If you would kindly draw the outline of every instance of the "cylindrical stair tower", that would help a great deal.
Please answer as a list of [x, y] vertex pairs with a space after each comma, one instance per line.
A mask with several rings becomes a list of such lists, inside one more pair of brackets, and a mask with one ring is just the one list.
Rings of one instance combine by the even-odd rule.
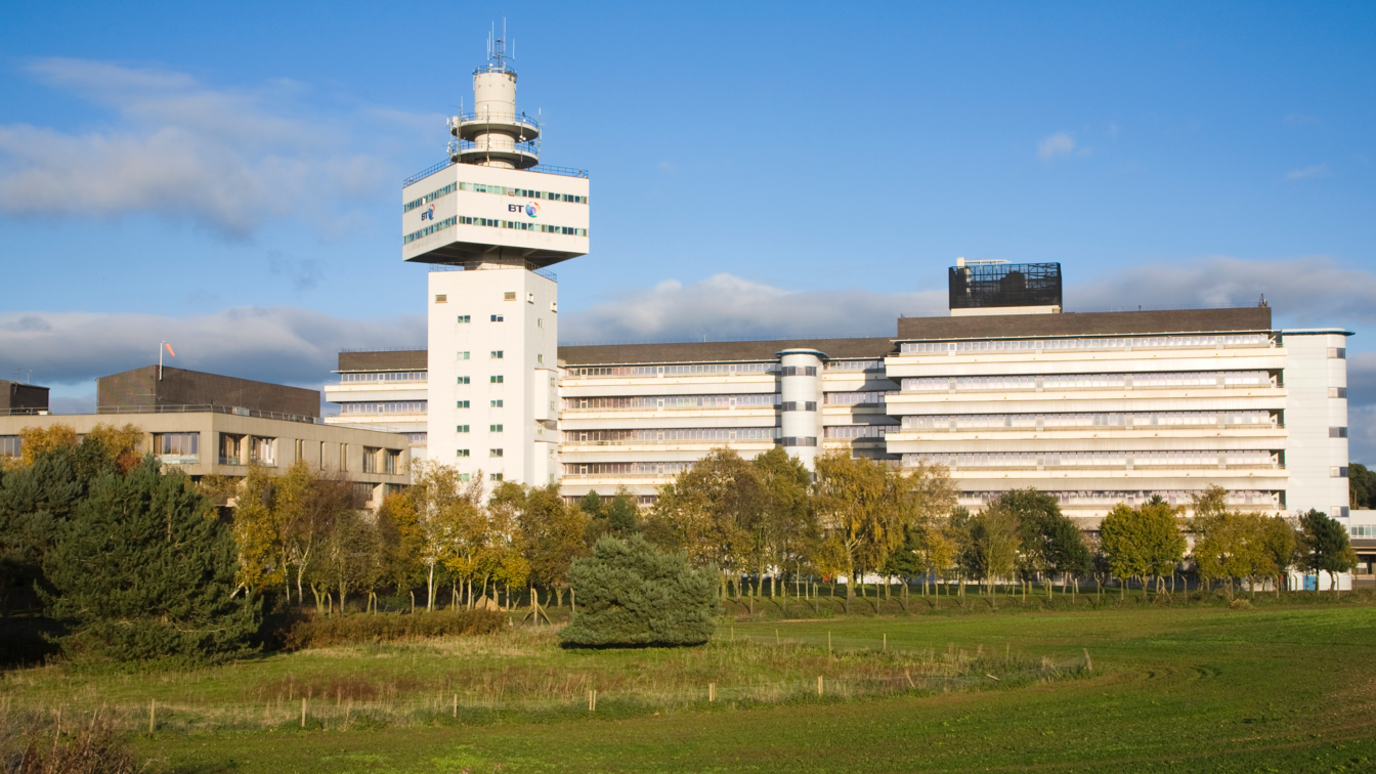
[[813, 470], [820, 439], [823, 435], [821, 404], [823, 398], [822, 387], [822, 373], [827, 356], [820, 351], [809, 349], [790, 349], [779, 352], [781, 368], [781, 443], [791, 455], [800, 460], [808, 470]]

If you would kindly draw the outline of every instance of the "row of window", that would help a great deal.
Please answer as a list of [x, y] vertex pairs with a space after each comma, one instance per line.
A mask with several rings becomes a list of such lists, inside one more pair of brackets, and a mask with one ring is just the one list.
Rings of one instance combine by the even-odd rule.
[[780, 376], [784, 377], [799, 376], [816, 376], [818, 369], [814, 366], [787, 366], [780, 369]]
[[451, 183], [443, 187], [403, 205], [403, 213], [405, 213], [429, 203], [457, 190], [459, 184], [455, 183]]
[[780, 367], [777, 363], [760, 362], [756, 363], [717, 363], [682, 365], [591, 366], [570, 368], [567, 372], [570, 377], [587, 378], [613, 377], [725, 375], [758, 374], [779, 372]]
[[347, 402], [341, 403], [341, 414], [423, 414], [427, 412], [427, 401], [390, 401], [388, 402]]
[[[489, 458], [500, 458], [504, 456], [502, 448], [493, 448], [489, 450]], [[463, 458], [470, 458], [470, 449], [456, 449], [456, 457]]]
[[1265, 450], [1195, 450], [1117, 451], [1108, 450], [1075, 452], [981, 452], [959, 453], [910, 453], [902, 455], [905, 466], [922, 463], [960, 468], [996, 468], [1069, 467], [1101, 468], [1152, 467], [1275, 467], [1280, 464], [1278, 454]]
[[590, 475], [609, 476], [653, 475], [674, 476], [692, 468], [694, 462], [601, 462], [597, 463], [577, 463], [564, 465], [565, 474], [572, 476], [586, 476]]
[[815, 401], [788, 401], [780, 404], [780, 410], [784, 412], [801, 411], [807, 411], [811, 412], [816, 410], [817, 405]]
[[[1111, 506], [1121, 503], [1132, 505], [1148, 501], [1153, 496], [1160, 496], [1172, 505], [1190, 505], [1193, 497], [1202, 494], [1200, 490], [1063, 490], [1044, 492], [1055, 497], [1061, 506]], [[1228, 490], [1224, 497], [1225, 503], [1234, 506], [1250, 506], [1262, 508], [1277, 508], [1283, 506], [1281, 493], [1273, 491], [1251, 490]], [[999, 491], [973, 491], [960, 493], [959, 500], [964, 503], [990, 504], [1006, 493]]]
[[936, 354], [941, 353], [963, 354], [977, 352], [1024, 352], [1076, 350], [1142, 349], [1209, 347], [1271, 346], [1274, 342], [1268, 333], [1249, 334], [1131, 337], [1103, 337], [977, 341], [904, 342], [899, 349], [904, 353]]
[[1157, 372], [1102, 374], [1076, 374], [937, 377], [911, 377], [902, 379], [902, 390], [906, 392], [964, 391], [1063, 390], [1106, 389], [1164, 389], [1184, 387], [1208, 387], [1251, 388], [1277, 386], [1274, 378], [1266, 371], [1220, 371], [1216, 372]]
[[884, 438], [887, 433], [896, 428], [892, 426], [878, 425], [851, 425], [847, 426], [824, 427], [824, 438], [848, 439], [871, 438]]
[[1277, 415], [1265, 410], [1220, 412], [1202, 411], [1167, 412], [1021, 414], [939, 415], [904, 416], [902, 425], [905, 429], [926, 430], [980, 430], [1001, 428], [1030, 430], [1104, 427], [1109, 428], [1190, 426], [1258, 427], [1263, 426], [1274, 427], [1278, 425]]
[[[489, 401], [490, 408], [502, 408], [504, 405], [504, 400], [500, 399], [494, 399]], [[461, 400], [456, 402], [456, 408], [461, 409], [466, 409], [470, 408], [470, 400]]]
[[825, 370], [830, 371], [882, 371], [885, 367], [882, 360], [830, 360], [825, 365]]
[[564, 442], [599, 445], [612, 445], [658, 443], [696, 443], [738, 441], [773, 440], [780, 437], [780, 427], [761, 427], [757, 428], [677, 428], [593, 430], [564, 432]]
[[830, 392], [824, 393], [824, 403], [830, 405], [845, 405], [878, 404], [885, 402], [886, 396], [897, 393], [897, 391], [857, 391], [855, 392]]
[[567, 410], [650, 410], [665, 409], [670, 410], [748, 407], [772, 407], [780, 404], [780, 396], [776, 393], [717, 395], [625, 396], [607, 397], [565, 398], [564, 405]]
[[588, 237], [588, 228], [565, 227], [524, 221], [511, 221], [487, 218], [463, 216], [454, 216], [437, 222], [431, 225], [405, 235], [402, 240], [404, 245], [459, 224], [480, 226], [554, 234]]
[[379, 372], [345, 373], [340, 374], [340, 383], [379, 382], [407, 382], [426, 381], [428, 372], [422, 371], [417, 372]]
[[588, 204], [588, 196], [550, 192], [478, 183], [457, 182], [451, 183], [420, 198], [408, 202], [403, 205], [403, 213], [408, 212], [456, 191], [465, 191], [513, 196], [531, 199], [571, 203]]
[[[466, 424], [456, 425], [456, 433], [466, 433], [470, 432], [470, 425]], [[503, 432], [503, 424], [491, 424], [489, 430], [489, 431], [494, 433], [499, 432]]]

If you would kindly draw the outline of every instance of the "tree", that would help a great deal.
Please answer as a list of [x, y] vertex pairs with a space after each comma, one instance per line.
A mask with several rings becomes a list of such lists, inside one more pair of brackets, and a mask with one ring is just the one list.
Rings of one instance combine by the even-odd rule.
[[1263, 550], [1267, 556], [1275, 585], [1275, 591], [1278, 598], [1282, 584], [1292, 568], [1299, 562], [1297, 530], [1295, 523], [1278, 514], [1265, 519], [1263, 530]]
[[761, 579], [770, 567], [771, 597], [778, 594], [777, 577], [784, 567], [793, 566], [796, 575], [817, 536], [817, 528], [809, 497], [812, 475], [800, 461], [788, 454], [783, 447], [776, 446], [750, 461], [758, 476], [761, 489], [761, 508], [755, 534], [756, 548], [751, 552], [757, 559], [757, 574]]
[[70, 627], [61, 644], [69, 654], [90, 654], [118, 660], [136, 660], [170, 655], [197, 659], [222, 657], [242, 652], [258, 626], [259, 601], [233, 597], [236, 554], [231, 530], [218, 518], [214, 504], [198, 491], [181, 471], [161, 474], [157, 460], [150, 455], [128, 474], [106, 473], [94, 481], [43, 563], [54, 592], [44, 595], [53, 616]]
[[584, 541], [588, 518], [579, 505], [568, 505], [560, 495], [556, 483], [545, 487], [528, 489], [525, 494], [524, 506], [519, 517], [519, 527], [524, 536], [532, 582], [544, 585], [553, 590], [557, 606], [562, 605], [563, 594], [569, 587], [568, 572], [573, 560], [588, 553]]
[[714, 593], [713, 568], [698, 570], [691, 568], [684, 552], [662, 553], [637, 534], [623, 540], [606, 536], [595, 545], [592, 556], [575, 560], [569, 573], [581, 607], [561, 633], [560, 640], [566, 647], [657, 646], [698, 645], [710, 640], [719, 608]]
[[1193, 547], [1193, 555], [1201, 581], [1225, 580], [1229, 599], [1233, 597], [1233, 580], [1271, 574], [1270, 569], [1271, 557], [1265, 549], [1264, 517], [1259, 514], [1224, 511], [1214, 513], [1210, 512], [1194, 517], [1190, 526], [1197, 536]]
[[871, 459], [850, 456], [849, 450], [841, 449], [819, 455], [815, 461], [814, 503], [824, 537], [817, 563], [827, 571], [847, 575], [845, 608], [848, 613], [857, 582], [866, 569], [877, 569], [883, 565], [889, 554], [904, 539], [903, 527], [896, 508], [886, 506], [886, 469]]
[[[1019, 522], [1020, 544], [1019, 563], [1024, 572], [1039, 574], [1081, 574], [1088, 571], [1091, 557], [1081, 537], [1081, 532], [1074, 522], [1063, 514], [1055, 497], [1032, 488], [1007, 491], [997, 501], [1018, 517]], [[1049, 581], [1047, 591], [1049, 596], [1052, 590]]]
[[731, 448], [721, 447], [711, 450], [690, 469], [679, 474], [672, 484], [662, 487], [654, 512], [672, 525], [694, 566], [716, 565], [722, 572], [720, 591], [726, 597], [728, 578], [737, 578], [751, 565], [754, 538], [762, 513], [764, 495], [758, 471]]
[[973, 518], [970, 533], [970, 545], [973, 556], [972, 568], [976, 577], [985, 579], [987, 590], [992, 591], [994, 580], [999, 577], [1010, 575], [1016, 566], [1020, 544], [1020, 526], [1017, 514], [1005, 502], [996, 501]]
[[89, 439], [76, 446], [54, 444], [35, 454], [27, 465], [21, 464], [8, 471], [0, 471], [0, 616], [8, 615], [8, 603], [14, 593], [31, 589], [46, 582], [42, 568], [44, 557], [51, 548], [59, 530], [69, 519], [77, 503], [86, 496], [90, 483], [99, 475], [117, 470], [106, 448], [98, 442]]
[[1320, 511], [1312, 509], [1299, 517], [1303, 536], [1302, 557], [1305, 568], [1316, 573], [1327, 572], [1330, 576], [1330, 588], [1338, 596], [1337, 574], [1351, 570], [1356, 565], [1356, 556], [1345, 527], [1339, 522]]
[[1349, 486], [1351, 507], [1355, 509], [1371, 509], [1376, 508], [1376, 473], [1363, 464], [1354, 462], [1349, 465]]
[[1184, 555], [1186, 542], [1177, 522], [1177, 509], [1157, 498], [1136, 508], [1120, 503], [1102, 520], [1100, 527], [1100, 547], [1111, 573], [1123, 582], [1119, 597], [1124, 594], [1127, 581], [1134, 577], [1144, 580], [1172, 572]]
[[317, 599], [323, 596], [328, 598], [331, 590], [338, 592], [339, 611], [343, 615], [349, 591], [367, 583], [376, 570], [375, 559], [380, 549], [375, 521], [367, 518], [361, 509], [348, 508], [336, 511], [319, 547], [319, 558], [311, 575], [312, 586], [320, 588], [316, 592]]
[[436, 571], [442, 564], [469, 579], [481, 568], [481, 554], [487, 534], [483, 511], [481, 474], [466, 484], [453, 467], [430, 460], [415, 466], [413, 484], [405, 494], [406, 499], [396, 510], [400, 528], [410, 538], [420, 564], [425, 568], [427, 591], [427, 611], [434, 608]]

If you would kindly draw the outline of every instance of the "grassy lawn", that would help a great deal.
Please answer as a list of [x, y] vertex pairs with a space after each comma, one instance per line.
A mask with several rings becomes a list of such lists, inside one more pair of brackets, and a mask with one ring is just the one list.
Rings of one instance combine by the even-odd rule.
[[[169, 707], [156, 732], [134, 737], [140, 751], [188, 772], [460, 772], [589, 771], [1096, 771], [1287, 772], [1376, 771], [1376, 681], [1368, 665], [1376, 651], [1376, 606], [1346, 604], [1232, 610], [1207, 607], [1032, 611], [741, 622], [724, 626], [717, 644], [694, 651], [559, 652], [545, 634], [312, 651], [267, 657], [220, 668], [149, 675], [92, 674], [59, 667], [9, 672], [0, 687], [5, 712], [36, 707], [144, 706], [152, 698]], [[299, 728], [300, 697], [307, 692], [314, 710], [305, 730]], [[600, 692], [597, 713], [586, 711], [586, 689], [595, 684]], [[345, 724], [338, 711], [352, 702], [359, 713]], [[706, 703], [708, 681], [718, 683], [718, 701]], [[817, 674], [826, 676], [827, 694], [815, 696]], [[1092, 659], [1093, 672], [1082, 671], [1085, 649]], [[227, 706], [218, 716], [195, 707]], [[909, 677], [924, 691], [905, 689]], [[455, 719], [453, 695], [462, 697]]]

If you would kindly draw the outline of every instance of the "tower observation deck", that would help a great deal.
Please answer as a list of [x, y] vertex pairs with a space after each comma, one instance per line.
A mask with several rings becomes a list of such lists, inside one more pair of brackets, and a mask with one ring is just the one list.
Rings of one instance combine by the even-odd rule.
[[539, 163], [540, 125], [538, 119], [516, 111], [517, 72], [508, 64], [504, 38], [491, 38], [488, 47], [488, 62], [473, 72], [474, 110], [449, 118], [449, 130], [454, 139], [449, 143], [449, 154], [451, 162], [510, 169], [529, 169]]
[[503, 37], [489, 37], [487, 61], [473, 71], [474, 110], [448, 118], [448, 159], [403, 181], [403, 261], [471, 267], [500, 264], [537, 269], [588, 253], [588, 176], [584, 170], [540, 166], [541, 120], [516, 109], [517, 75]]

